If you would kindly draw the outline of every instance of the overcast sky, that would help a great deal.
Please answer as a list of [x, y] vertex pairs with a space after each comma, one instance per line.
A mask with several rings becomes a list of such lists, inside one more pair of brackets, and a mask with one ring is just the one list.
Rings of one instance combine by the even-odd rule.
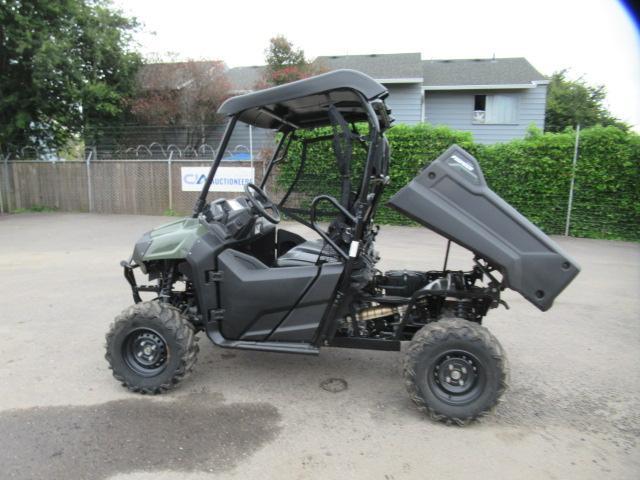
[[546, 76], [561, 68], [569, 68], [571, 77], [583, 76], [588, 82], [607, 86], [609, 106], [613, 114], [630, 123], [640, 132], [640, 38], [637, 28], [623, 6], [615, 0], [540, 0], [528, 2], [488, 0], [478, 1], [385, 1], [323, 0], [319, 2], [293, 1], [272, 1], [136, 0], [114, 0], [114, 5], [143, 22], [143, 30], [137, 37], [144, 55], [164, 55], [171, 51], [179, 59], [221, 59], [231, 66], [264, 64], [264, 51], [272, 35], [283, 34], [311, 58], [320, 55], [421, 52], [423, 59], [511, 57], [524, 56]]

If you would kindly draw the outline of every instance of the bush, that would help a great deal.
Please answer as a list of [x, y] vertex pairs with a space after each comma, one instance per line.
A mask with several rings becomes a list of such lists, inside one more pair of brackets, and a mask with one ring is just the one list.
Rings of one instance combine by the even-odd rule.
[[468, 151], [473, 155], [477, 155], [479, 146], [473, 142], [472, 135], [467, 132], [457, 131], [445, 126], [434, 126], [427, 124], [420, 124], [415, 126], [399, 125], [390, 129], [387, 136], [390, 142], [391, 150], [390, 170], [389, 174], [391, 182], [383, 195], [381, 204], [386, 205], [379, 209], [376, 219], [381, 223], [404, 224], [413, 224], [409, 219], [396, 211], [386, 206], [388, 199], [417, 175], [429, 163], [435, 159], [453, 144], [457, 144]]
[[[570, 234], [579, 237], [640, 240], [640, 136], [625, 132], [615, 127], [592, 127], [581, 132], [578, 158], [576, 167], [573, 205], [571, 215]], [[565, 226], [576, 132], [569, 130], [561, 133], [550, 133], [486, 147], [481, 150], [479, 159], [488, 182], [492, 189], [548, 234], [563, 234]]]
[[[470, 133], [453, 130], [447, 127], [421, 124], [414, 126], [398, 125], [389, 130], [388, 135], [391, 147], [390, 183], [380, 204], [385, 204], [389, 197], [406, 184], [423, 168], [454, 143], [463, 147], [479, 160], [489, 186], [545, 232], [551, 234], [564, 233], [572, 168], [575, 132], [570, 130], [560, 133], [530, 134], [524, 139], [487, 146], [474, 143]], [[581, 131], [579, 155], [577, 162], [570, 234], [580, 237], [640, 240], [640, 136], [612, 127], [595, 127]], [[303, 192], [305, 200], [298, 202], [302, 206], [308, 206], [310, 199], [322, 192], [338, 196], [340, 177], [333, 154], [331, 141], [310, 145], [304, 176], [300, 180], [296, 191]], [[287, 186], [295, 177], [301, 158], [301, 145], [297, 143], [291, 146], [289, 161], [279, 166], [277, 184], [281, 187]], [[410, 224], [410, 220], [386, 206], [381, 206], [376, 218], [379, 223]], [[364, 159], [364, 150], [354, 146], [353, 172], [361, 172]], [[299, 137], [310, 137], [330, 133], [331, 129], [323, 129], [319, 132], [300, 132]]]
[[[411, 220], [386, 206], [387, 200], [401, 187], [407, 184], [427, 164], [426, 159], [434, 159], [447, 148], [456, 143], [473, 153], [477, 151], [478, 145], [474, 144], [470, 133], [453, 130], [447, 127], [423, 124], [415, 126], [398, 125], [386, 132], [391, 146], [390, 177], [391, 183], [385, 190], [376, 218], [378, 223], [401, 224], [415, 224]], [[321, 194], [328, 194], [338, 198], [340, 193], [340, 173], [337, 168], [331, 140], [309, 144], [304, 174], [298, 181], [295, 189], [287, 204], [307, 208], [314, 197]], [[281, 195], [295, 178], [301, 161], [302, 147], [300, 141], [291, 144], [287, 161], [278, 167], [276, 187]], [[354, 188], [360, 183], [366, 153], [364, 149], [354, 144], [352, 166]], [[306, 131], [295, 132], [298, 139], [311, 138], [332, 134], [332, 128], [321, 128], [312, 132]], [[361, 133], [366, 133], [366, 127], [358, 125]]]

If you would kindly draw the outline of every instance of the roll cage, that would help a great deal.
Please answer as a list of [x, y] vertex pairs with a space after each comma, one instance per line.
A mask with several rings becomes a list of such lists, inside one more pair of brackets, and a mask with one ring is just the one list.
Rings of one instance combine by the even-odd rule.
[[[293, 83], [229, 99], [220, 107], [219, 112], [229, 117], [217, 154], [194, 209], [194, 218], [202, 213], [210, 186], [214, 178], [237, 122], [241, 121], [253, 126], [275, 130], [280, 134], [279, 142], [266, 168], [260, 187], [264, 188], [275, 166], [286, 159], [291, 144], [295, 139], [302, 143], [301, 165], [295, 177], [279, 202], [279, 206], [287, 215], [312, 229], [346, 261], [355, 256], [370, 224], [385, 186], [388, 182], [389, 146], [384, 134], [393, 121], [384, 102], [388, 92], [386, 88], [366, 75], [352, 70], [338, 70]], [[285, 206], [303, 171], [309, 145], [323, 141], [331, 141], [341, 179], [339, 199], [326, 195], [319, 195], [310, 203], [309, 220], [302, 218], [300, 209]], [[322, 204], [329, 205], [337, 212], [341, 233], [340, 238], [332, 237], [317, 224], [319, 215], [329, 213], [318, 208]], [[366, 149], [366, 157], [360, 183], [353, 195], [352, 150], [356, 144]], [[298, 139], [295, 132], [331, 126], [334, 134]], [[357, 131], [356, 123], [367, 123], [368, 132], [362, 135]]]

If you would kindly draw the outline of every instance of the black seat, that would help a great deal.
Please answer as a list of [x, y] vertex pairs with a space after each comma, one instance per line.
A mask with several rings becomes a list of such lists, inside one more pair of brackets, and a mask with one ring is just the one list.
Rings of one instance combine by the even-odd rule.
[[277, 266], [282, 267], [303, 266], [340, 261], [340, 257], [331, 246], [327, 245], [322, 239], [306, 241], [292, 248], [277, 259]]

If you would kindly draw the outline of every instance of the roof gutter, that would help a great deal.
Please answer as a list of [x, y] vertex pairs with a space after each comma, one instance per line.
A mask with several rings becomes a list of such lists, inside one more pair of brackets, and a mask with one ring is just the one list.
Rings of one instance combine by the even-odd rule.
[[421, 83], [425, 80], [421, 77], [408, 77], [406, 78], [375, 78], [376, 81], [383, 84], [402, 84], [417, 83]]
[[537, 80], [530, 83], [518, 84], [499, 84], [477, 85], [427, 85], [423, 86], [423, 91], [461, 90], [492, 90], [515, 89], [531, 89], [535, 88], [539, 85], [545, 85], [550, 82], [547, 80]]

